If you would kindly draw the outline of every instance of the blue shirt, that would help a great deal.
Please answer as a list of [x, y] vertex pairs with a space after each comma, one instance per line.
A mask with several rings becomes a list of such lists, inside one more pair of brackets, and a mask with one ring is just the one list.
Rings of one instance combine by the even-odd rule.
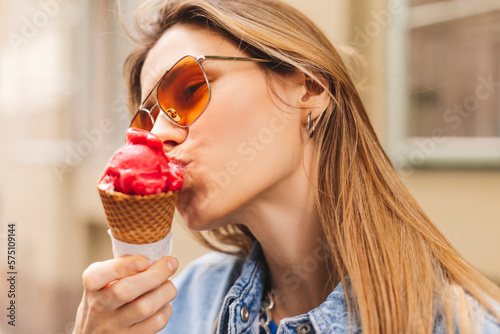
[[[247, 260], [238, 257], [215, 252], [210, 253], [192, 262], [174, 281], [178, 291], [177, 296], [172, 303], [173, 313], [168, 325], [158, 333], [165, 334], [181, 333], [198, 334], [208, 334], [212, 333], [218, 317], [220, 317], [216, 333], [221, 334], [237, 334], [242, 333], [259, 334], [259, 313], [263, 290], [268, 279], [265, 261], [259, 242], [255, 244]], [[361, 333], [360, 323], [353, 316], [349, 322], [344, 286], [340, 283], [321, 305], [306, 314], [283, 319], [279, 322], [278, 334], [348, 333]], [[481, 333], [491, 333], [500, 334], [500, 325], [490, 313], [481, 312]], [[435, 326], [434, 334], [445, 333], [442, 322], [439, 316]]]

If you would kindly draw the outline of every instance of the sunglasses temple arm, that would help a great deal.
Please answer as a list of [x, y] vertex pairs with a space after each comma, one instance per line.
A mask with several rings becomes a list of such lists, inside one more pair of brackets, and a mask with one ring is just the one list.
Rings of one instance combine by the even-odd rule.
[[199, 58], [203, 59], [212, 60], [220, 60], [239, 61], [244, 61], [263, 62], [272, 62], [271, 60], [255, 58], [243, 57], [239, 57], [219, 56], [202, 56]]

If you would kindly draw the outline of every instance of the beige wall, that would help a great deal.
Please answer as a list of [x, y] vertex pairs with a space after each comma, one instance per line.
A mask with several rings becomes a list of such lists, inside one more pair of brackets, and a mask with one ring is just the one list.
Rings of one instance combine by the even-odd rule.
[[417, 171], [404, 180], [411, 192], [426, 210], [431, 217], [467, 260], [490, 278], [500, 283], [500, 171]]

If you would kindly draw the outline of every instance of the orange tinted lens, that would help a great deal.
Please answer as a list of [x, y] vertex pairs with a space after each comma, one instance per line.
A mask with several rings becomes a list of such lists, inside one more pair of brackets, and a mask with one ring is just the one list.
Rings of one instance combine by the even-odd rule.
[[153, 123], [151, 118], [149, 114], [144, 110], [140, 110], [135, 116], [133, 120], [132, 121], [130, 126], [133, 127], [146, 130], [150, 132], [153, 127]]
[[200, 66], [192, 56], [186, 56], [179, 61], [170, 71], [165, 74], [160, 83], [157, 92], [158, 102], [162, 109], [170, 118], [180, 125], [185, 126], [190, 124], [203, 112], [207, 105], [209, 100], [209, 88], [204, 74]]

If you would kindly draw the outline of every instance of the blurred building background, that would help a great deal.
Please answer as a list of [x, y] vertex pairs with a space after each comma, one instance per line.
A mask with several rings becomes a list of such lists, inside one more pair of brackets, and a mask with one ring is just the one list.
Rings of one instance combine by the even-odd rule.
[[[122, 64], [130, 48], [118, 21], [116, 0], [28, 0], [12, 1], [0, 0], [0, 252], [7, 254], [7, 225], [16, 223], [17, 316], [15, 328], [7, 325], [5, 314], [8, 301], [6, 279], [2, 278], [0, 300], [1, 311], [0, 333], [70, 333], [82, 292], [81, 274], [90, 263], [112, 257], [105, 220], [95, 185], [108, 158], [123, 142], [128, 120], [122, 76]], [[374, 126], [403, 180], [430, 215], [466, 258], [490, 278], [500, 283], [500, 3], [496, 0], [311, 0], [307, 1], [287, 0], [313, 18], [343, 53], [361, 92]], [[174, 253], [180, 260], [181, 268], [205, 251], [192, 240], [177, 217], [174, 228], [175, 238]], [[140, 0], [120, 0], [125, 21], [129, 21]], [[3, 278], [8, 271], [5, 254], [0, 264]]]

